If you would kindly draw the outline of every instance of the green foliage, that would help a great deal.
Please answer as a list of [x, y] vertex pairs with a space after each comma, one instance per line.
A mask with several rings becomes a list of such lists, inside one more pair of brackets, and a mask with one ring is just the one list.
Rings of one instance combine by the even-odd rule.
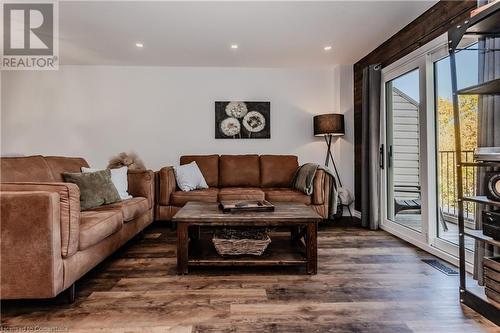
[[[460, 95], [459, 100], [460, 118], [462, 146], [462, 151], [474, 150], [477, 146], [477, 121], [478, 99], [477, 95]], [[439, 151], [455, 151], [454, 132], [453, 105], [451, 101], [440, 97], [437, 104], [438, 122], [439, 131], [438, 132]]]
[[[452, 213], [457, 210], [456, 204], [457, 200], [456, 191], [456, 152], [455, 154], [453, 107], [452, 102], [447, 99], [439, 98], [437, 103], [438, 143], [438, 170], [440, 198], [440, 206], [444, 208], [444, 212], [450, 211]], [[477, 146], [477, 123], [478, 97], [475, 95], [463, 95], [459, 97], [460, 121], [460, 125], [462, 145], [462, 161], [473, 161], [473, 151]], [[475, 192], [475, 179], [476, 172], [475, 168], [467, 167], [463, 169], [464, 195], [473, 195]], [[466, 215], [474, 212], [474, 205], [466, 204]]]

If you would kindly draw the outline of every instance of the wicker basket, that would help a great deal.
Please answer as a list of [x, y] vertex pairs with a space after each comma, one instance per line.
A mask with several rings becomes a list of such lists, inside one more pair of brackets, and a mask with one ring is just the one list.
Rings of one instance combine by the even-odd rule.
[[223, 229], [214, 233], [212, 241], [218, 254], [222, 256], [252, 255], [259, 256], [263, 254], [268, 246], [271, 242], [271, 239], [266, 231], [258, 230], [247, 230], [227, 229]]

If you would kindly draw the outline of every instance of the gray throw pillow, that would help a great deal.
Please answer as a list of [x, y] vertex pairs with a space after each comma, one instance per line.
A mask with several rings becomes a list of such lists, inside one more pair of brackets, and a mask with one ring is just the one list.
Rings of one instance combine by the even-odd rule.
[[80, 190], [80, 199], [81, 211], [86, 210], [107, 204], [110, 204], [121, 200], [118, 192], [111, 179], [111, 174], [109, 169], [99, 171], [86, 173], [63, 173], [63, 179], [67, 182], [76, 184]]

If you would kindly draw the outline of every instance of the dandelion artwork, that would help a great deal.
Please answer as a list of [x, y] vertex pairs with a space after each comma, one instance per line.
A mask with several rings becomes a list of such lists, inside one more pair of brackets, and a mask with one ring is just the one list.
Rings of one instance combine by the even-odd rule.
[[220, 125], [220, 128], [224, 135], [228, 137], [233, 137], [237, 135], [241, 132], [241, 127], [239, 121], [235, 118], [231, 117], [223, 120]]
[[229, 102], [225, 108], [225, 110], [226, 114], [230, 117], [241, 118], [245, 116], [248, 111], [246, 104], [243, 102]]
[[270, 139], [270, 102], [229, 101], [217, 101], [215, 104], [215, 138], [220, 139], [224, 138], [233, 139]]

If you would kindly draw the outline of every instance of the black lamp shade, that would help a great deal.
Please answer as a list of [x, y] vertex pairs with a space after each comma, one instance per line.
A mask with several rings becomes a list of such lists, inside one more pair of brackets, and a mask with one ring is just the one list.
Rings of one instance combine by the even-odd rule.
[[324, 114], [318, 115], [313, 117], [314, 135], [317, 136], [322, 136], [326, 135], [341, 136], [345, 134], [344, 121], [344, 114]]

